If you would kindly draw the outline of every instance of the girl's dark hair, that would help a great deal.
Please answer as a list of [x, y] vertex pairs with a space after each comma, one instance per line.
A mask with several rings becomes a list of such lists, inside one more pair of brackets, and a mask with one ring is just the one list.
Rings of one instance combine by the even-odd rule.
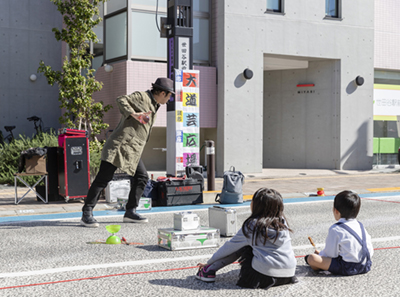
[[[252, 200], [253, 204], [252, 209], [252, 213], [250, 217], [246, 219], [242, 226], [242, 230], [245, 236], [249, 239], [252, 235], [252, 241], [255, 245], [258, 239], [263, 240], [264, 246], [268, 239], [276, 241], [278, 233], [278, 231], [285, 230], [293, 231], [285, 223], [286, 219], [283, 213], [284, 207], [283, 200], [281, 194], [275, 190], [266, 188], [260, 188], [253, 196]], [[271, 237], [268, 237], [268, 229], [275, 229], [275, 236]]]
[[341, 218], [349, 219], [356, 218], [359, 212], [361, 204], [361, 200], [359, 196], [355, 193], [351, 191], [343, 191], [341, 192], [335, 196], [334, 201], [334, 208], [340, 212]]

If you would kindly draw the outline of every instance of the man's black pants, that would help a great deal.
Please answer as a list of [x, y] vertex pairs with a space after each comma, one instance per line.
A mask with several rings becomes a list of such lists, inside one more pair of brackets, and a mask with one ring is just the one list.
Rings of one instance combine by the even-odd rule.
[[[100, 168], [98, 173], [88, 192], [87, 196], [85, 199], [85, 204], [83, 210], [93, 209], [97, 203], [101, 192], [108, 184], [112, 179], [117, 168], [117, 167], [106, 161], [101, 161]], [[143, 193], [148, 180], [148, 174], [146, 169], [141, 159], [140, 159], [136, 170], [135, 175], [130, 177], [131, 184], [131, 188], [128, 201], [126, 205], [126, 209], [132, 209], [137, 207], [140, 199]]]

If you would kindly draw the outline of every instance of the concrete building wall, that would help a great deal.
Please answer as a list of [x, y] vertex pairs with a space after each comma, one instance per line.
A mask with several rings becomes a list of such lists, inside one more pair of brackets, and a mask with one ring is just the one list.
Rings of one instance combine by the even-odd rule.
[[[337, 164], [329, 168], [344, 169], [367, 169], [372, 167], [372, 107], [373, 73], [374, 5], [374, 0], [342, 1], [342, 13], [343, 17], [342, 21], [324, 19], [325, 13], [325, 1], [286, 1], [284, 15], [264, 13], [266, 9], [266, 1], [218, 1], [218, 26], [225, 29], [218, 29], [217, 47], [218, 59], [218, 138], [220, 143], [216, 153], [224, 159], [217, 161], [217, 171], [220, 175], [232, 165], [245, 172], [260, 172], [263, 165], [263, 115], [264, 55], [279, 55], [283, 57], [297, 58], [311, 61], [315, 58], [337, 60], [334, 78], [337, 82], [331, 96], [340, 102], [338, 115], [340, 128], [335, 133], [329, 128], [320, 132], [337, 139], [335, 150], [339, 156]], [[242, 73], [245, 68], [253, 69], [254, 77], [250, 80], [244, 81]], [[363, 86], [357, 88], [352, 84], [358, 74], [366, 78]], [[307, 105], [300, 105], [298, 112], [305, 116]], [[306, 153], [316, 157], [319, 147], [311, 147], [312, 151]], [[286, 82], [284, 89], [292, 87], [293, 82]], [[290, 167], [298, 167], [302, 163], [293, 163]], [[331, 116], [333, 112], [329, 112], [321, 117]], [[303, 130], [314, 129], [311, 124]], [[310, 160], [308, 167], [317, 162]]]
[[[45, 126], [57, 128], [60, 126], [58, 119], [61, 115], [58, 99], [58, 88], [49, 86], [43, 74], [37, 74], [38, 64], [42, 60], [56, 70], [61, 70], [61, 42], [57, 42], [52, 31], [53, 27], [62, 28], [62, 19], [55, 5], [47, 0], [23, 0], [19, 1], [9, 0], [1, 0], [0, 5], [0, 59], [1, 63], [0, 74], [0, 128], [5, 136], [4, 126], [10, 126], [15, 125], [14, 135], [23, 134], [30, 136], [35, 132], [33, 123], [28, 121], [28, 117], [35, 115], [42, 118]], [[37, 75], [37, 80], [33, 82], [29, 79], [32, 74]]]
[[375, 60], [374, 64], [376, 69], [400, 70], [400, 57], [399, 53], [400, 45], [400, 1], [394, 0], [375, 0], [375, 49], [374, 54]]
[[[307, 69], [276, 71], [266, 71], [264, 75], [264, 102], [263, 111], [264, 117], [263, 128], [263, 168], [337, 168], [339, 163], [339, 140], [331, 135], [338, 135], [340, 127], [339, 118], [340, 104], [339, 97], [334, 95], [336, 87], [335, 83], [338, 72], [339, 64], [338, 60], [311, 61]], [[299, 82], [313, 82], [316, 87], [296, 87]]]

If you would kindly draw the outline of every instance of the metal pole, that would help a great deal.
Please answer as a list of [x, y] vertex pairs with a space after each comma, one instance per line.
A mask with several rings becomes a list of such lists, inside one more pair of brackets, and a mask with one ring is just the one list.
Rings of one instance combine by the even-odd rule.
[[206, 140], [206, 145], [207, 165], [207, 187], [208, 191], [214, 191], [215, 189], [215, 152], [214, 141], [210, 140]]

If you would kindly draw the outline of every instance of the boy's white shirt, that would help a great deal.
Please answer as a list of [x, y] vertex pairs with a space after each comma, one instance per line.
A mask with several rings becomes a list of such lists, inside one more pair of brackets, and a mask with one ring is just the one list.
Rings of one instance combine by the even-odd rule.
[[[355, 263], [359, 263], [362, 257], [361, 252], [362, 246], [355, 237], [346, 230], [335, 224], [330, 227], [326, 241], [325, 248], [321, 251], [319, 255], [324, 257], [335, 258], [340, 255], [344, 261], [349, 262]], [[342, 218], [337, 222], [341, 222], [345, 224], [355, 231], [358, 236], [362, 239], [362, 233], [361, 228], [359, 222], [355, 219], [351, 219], [347, 220]], [[367, 246], [371, 258], [374, 252], [373, 247], [371, 241], [371, 237], [365, 229]]]

